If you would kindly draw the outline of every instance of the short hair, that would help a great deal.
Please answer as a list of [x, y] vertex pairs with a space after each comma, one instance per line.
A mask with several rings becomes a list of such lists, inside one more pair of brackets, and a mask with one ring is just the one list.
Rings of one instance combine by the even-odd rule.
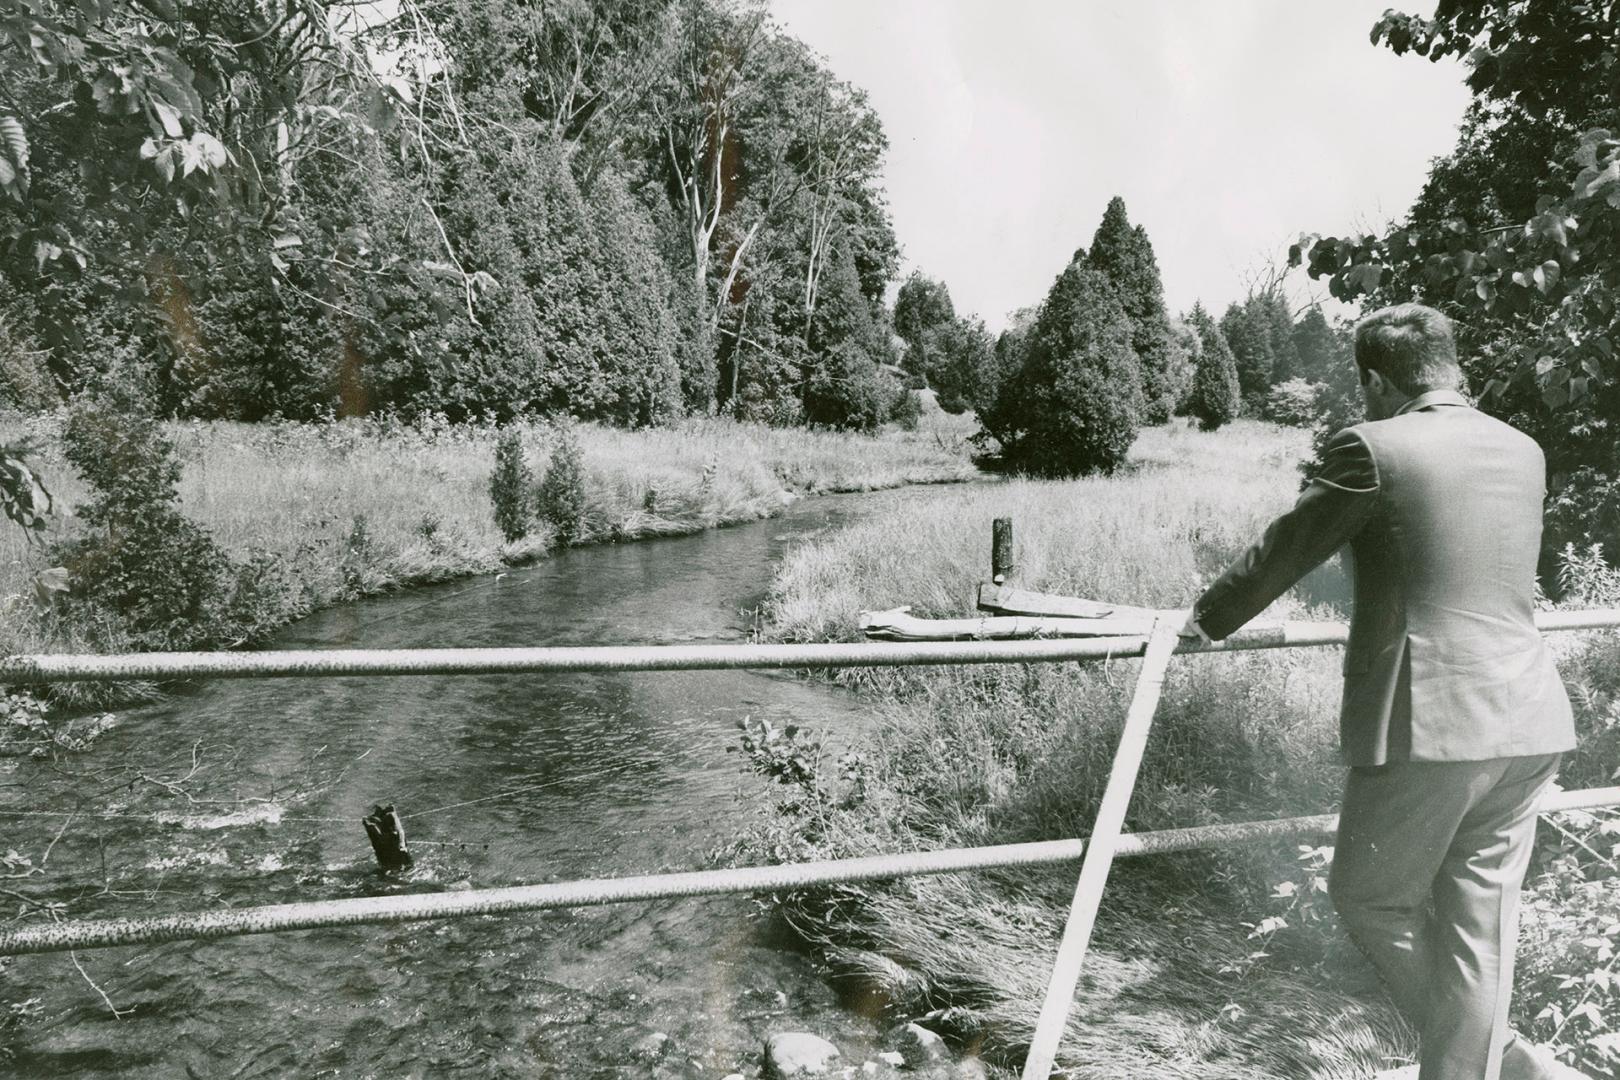
[[1413, 396], [1433, 390], [1454, 390], [1460, 388], [1463, 377], [1458, 363], [1451, 321], [1438, 310], [1417, 303], [1407, 303], [1379, 309], [1359, 321], [1355, 328], [1355, 359], [1361, 379], [1365, 383], [1368, 371], [1377, 371], [1402, 392]]

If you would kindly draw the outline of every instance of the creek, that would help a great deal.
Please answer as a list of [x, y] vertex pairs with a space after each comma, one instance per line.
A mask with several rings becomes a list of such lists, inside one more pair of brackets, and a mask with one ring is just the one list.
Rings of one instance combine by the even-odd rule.
[[[91, 750], [60, 763], [0, 762], [0, 847], [48, 861], [44, 876], [9, 883], [37, 898], [66, 902], [68, 917], [128, 916], [389, 892], [490, 886], [697, 868], [770, 806], [770, 784], [728, 749], [744, 716], [828, 730], [830, 747], [864, 728], [864, 704], [851, 692], [789, 675], [746, 671], [522, 676], [243, 680], [197, 684], [152, 705], [128, 710]], [[10, 1032], [11, 1071], [26, 1077], [719, 1077], [751, 1068], [765, 1035], [785, 1028], [820, 1032], [858, 1063], [882, 1037], [874, 1023], [843, 1009], [807, 958], [790, 948], [748, 897], [721, 897], [389, 926], [369, 926], [81, 952], [82, 977], [65, 954], [18, 958], [0, 973], [0, 1003], [38, 999], [31, 1017]], [[341, 606], [311, 616], [279, 635], [268, 648], [633, 644], [745, 640], [776, 563], [793, 543], [926, 489], [805, 499], [773, 520], [676, 539], [572, 549], [529, 569]], [[399, 880], [380, 879], [359, 819], [377, 802], [396, 805], [418, 864]], [[116, 1019], [89, 980], [125, 1015]]]

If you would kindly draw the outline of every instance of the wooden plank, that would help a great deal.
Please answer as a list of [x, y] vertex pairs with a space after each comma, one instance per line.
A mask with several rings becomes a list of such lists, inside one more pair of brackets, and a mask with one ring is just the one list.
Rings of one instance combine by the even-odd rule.
[[1075, 992], [1103, 891], [1109, 873], [1165, 679], [1168, 663], [1178, 643], [1177, 626], [1168, 618], [1154, 624], [1092, 833], [1087, 843], [1077, 886], [1045, 999], [1022, 1074], [1022, 1080], [1049, 1080]]
[[894, 641], [935, 641], [1045, 638], [1145, 637], [1151, 629], [1152, 619], [1084, 619], [1013, 617], [986, 617], [947, 619], [923, 619], [909, 615], [906, 607], [878, 612], [860, 612], [858, 626], [869, 639]]
[[1004, 615], [1039, 616], [1077, 619], [1128, 618], [1151, 620], [1159, 613], [1153, 609], [1107, 603], [1085, 598], [1049, 594], [990, 583], [980, 583], [977, 606], [982, 610]]

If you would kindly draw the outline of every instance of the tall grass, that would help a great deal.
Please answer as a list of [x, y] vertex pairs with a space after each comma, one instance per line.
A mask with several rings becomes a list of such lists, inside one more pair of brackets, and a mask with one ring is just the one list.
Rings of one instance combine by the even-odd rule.
[[[297, 617], [316, 607], [380, 590], [486, 572], [543, 555], [554, 543], [543, 521], [523, 540], [506, 544], [495, 524], [488, 483], [495, 456], [495, 428], [427, 423], [411, 427], [378, 422], [346, 422], [330, 425], [201, 423], [170, 425], [183, 465], [181, 507], [233, 555], [263, 554], [275, 560], [280, 580], [280, 622]], [[774, 429], [712, 419], [670, 428], [628, 431], [589, 425], [578, 428], [586, 474], [584, 542], [669, 535], [769, 517], [796, 495], [966, 479], [975, 474], [966, 453], [950, 433], [958, 421], [936, 414], [926, 429], [873, 436]], [[0, 653], [77, 649], [108, 638], [46, 612], [35, 600], [34, 576], [50, 565], [49, 548], [28, 544], [19, 529], [0, 529]], [[0, 432], [13, 435], [23, 428], [46, 445], [38, 463], [60, 510], [47, 535], [54, 540], [75, 534], [72, 508], [86, 499], [85, 487], [62, 458], [59, 420], [47, 417], [0, 423]], [[543, 471], [556, 432], [541, 423], [522, 428], [523, 444], [538, 473]]]
[[[1117, 863], [1059, 1063], [1075, 1078], [1363, 1078], [1413, 1051], [1412, 1037], [1377, 992], [1374, 978], [1332, 926], [1314, 874], [1301, 875], [1294, 844]], [[1210, 435], [1177, 426], [1145, 432], [1127, 470], [1113, 477], [941, 491], [926, 504], [872, 517], [798, 550], [782, 568], [767, 609], [774, 635], [793, 640], [854, 639], [857, 611], [909, 604], [922, 616], [965, 615], [986, 572], [992, 518], [1013, 518], [1018, 585], [1166, 609], [1188, 606], [1209, 579], [1295, 497], [1305, 433], [1243, 421]], [[881, 703], [877, 731], [844, 766], [845, 778], [828, 821], [801, 833], [798, 854], [824, 856], [1084, 836], [1095, 816], [1138, 665], [1112, 664], [910, 669], [859, 676]], [[1009, 1069], [1023, 1060], [1075, 879], [1072, 867], [1060, 872], [990, 873], [798, 894], [781, 911], [867, 1001], [910, 1017], [927, 1016], [993, 1065]], [[1335, 807], [1341, 774], [1336, 747], [1340, 655], [1335, 650], [1283, 650], [1180, 660], [1173, 663], [1127, 820], [1131, 831], [1321, 812]], [[1277, 933], [1262, 921], [1280, 907], [1272, 885], [1297, 880], [1302, 891], [1286, 901], [1290, 920], [1314, 920], [1318, 933]], [[1269, 617], [1301, 617], [1301, 601], [1285, 597]], [[1526, 1025], [1543, 1003], [1526, 994], [1519, 1022]], [[769, 823], [761, 830], [780, 852], [784, 829]], [[1545, 984], [1548, 964], [1532, 965]]]

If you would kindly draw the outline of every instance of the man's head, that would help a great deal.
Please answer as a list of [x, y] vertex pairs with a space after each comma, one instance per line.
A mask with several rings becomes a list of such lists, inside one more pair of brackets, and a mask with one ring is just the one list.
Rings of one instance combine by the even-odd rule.
[[1355, 358], [1370, 418], [1382, 419], [1394, 414], [1407, 400], [1433, 390], [1457, 390], [1462, 384], [1450, 319], [1435, 309], [1410, 302], [1381, 309], [1363, 318], [1355, 327]]

